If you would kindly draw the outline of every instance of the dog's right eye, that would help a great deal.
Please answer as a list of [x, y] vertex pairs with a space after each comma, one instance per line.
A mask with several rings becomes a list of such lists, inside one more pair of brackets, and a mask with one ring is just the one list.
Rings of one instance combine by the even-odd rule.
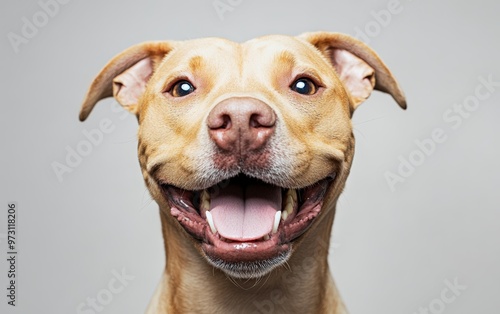
[[317, 86], [316, 85], [311, 79], [303, 77], [296, 80], [290, 85], [290, 88], [294, 91], [300, 94], [305, 95], [311, 95], [315, 94], [317, 90]]
[[185, 80], [181, 80], [179, 81], [173, 85], [169, 92], [174, 97], [183, 97], [190, 94], [194, 92], [195, 88], [189, 81]]

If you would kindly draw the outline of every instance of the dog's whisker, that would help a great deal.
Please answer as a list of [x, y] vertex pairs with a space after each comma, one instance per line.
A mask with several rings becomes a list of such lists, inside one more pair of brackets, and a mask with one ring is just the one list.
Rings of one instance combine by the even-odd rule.
[[[357, 128], [353, 126], [353, 132], [358, 133], [365, 139], [367, 139], [367, 137], [362, 131], [357, 129]], [[358, 138], [358, 136], [355, 137]]]
[[135, 135], [129, 139], [124, 140], [120, 141], [113, 141], [112, 144], [123, 144], [133, 142], [138, 140], [137, 137], [137, 135]]
[[[141, 206], [139, 210], [140, 211], [142, 211], [148, 207], [154, 200], [149, 194], [147, 189], [145, 188], [143, 192], [143, 196], [141, 202], [142, 205]], [[147, 197], [150, 199], [145, 202], [145, 198]]]
[[291, 272], [292, 272], [292, 269], [287, 260], [283, 265], [284, 269], [285, 268]]
[[143, 205], [140, 209], [140, 211], [143, 211], [144, 210], [152, 204], [154, 200], [152, 199], [150, 200], [149, 200], [147, 204]]
[[354, 126], [362, 125], [363, 124], [374, 121], [386, 118], [389, 116], [387, 115], [382, 115], [384, 116], [380, 116], [376, 117], [366, 120], [359, 122], [353, 123]]
[[260, 286], [263, 287], [264, 287], [271, 276], [271, 273], [269, 273], [266, 277], [266, 278], [262, 285]]
[[257, 278], [256, 278], [254, 282], [249, 288], [248, 290], [255, 288], [261, 280], [261, 277]]
[[227, 274], [226, 273], [226, 278], [228, 278], [231, 283], [237, 287], [243, 290], [249, 290], [249, 289], [244, 287], [237, 282], [236, 279], [235, 279]]

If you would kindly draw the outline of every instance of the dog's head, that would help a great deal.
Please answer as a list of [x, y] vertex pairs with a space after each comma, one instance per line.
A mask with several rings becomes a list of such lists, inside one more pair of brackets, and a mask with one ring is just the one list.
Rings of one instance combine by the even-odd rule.
[[376, 89], [390, 94], [402, 108], [406, 107], [404, 95], [393, 76], [374, 51], [354, 38], [339, 33], [308, 33], [298, 37], [267, 36], [240, 44], [221, 39], [211, 38], [177, 42], [148, 42], [131, 47], [112, 59], [96, 77], [81, 108], [80, 119], [85, 120], [96, 103], [103, 98], [113, 96], [125, 108], [137, 116], [139, 123], [139, 137], [138, 154], [145, 182], [177, 234], [190, 238], [192, 243], [209, 262], [233, 277], [246, 278], [262, 276], [286, 261], [310, 230], [320, 227], [316, 218], [332, 210], [348, 175], [354, 151], [354, 140], [351, 123], [352, 112]]

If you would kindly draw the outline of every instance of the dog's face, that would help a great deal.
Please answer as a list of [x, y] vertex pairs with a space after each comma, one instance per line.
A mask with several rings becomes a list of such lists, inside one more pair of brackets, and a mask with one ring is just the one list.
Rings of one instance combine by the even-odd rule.
[[83, 106], [80, 118], [84, 120], [99, 99], [113, 95], [124, 107], [137, 115], [139, 123], [139, 160], [145, 181], [152, 195], [172, 223], [172, 231], [187, 236], [208, 262], [234, 277], [243, 278], [259, 277], [286, 262], [310, 229], [319, 227], [315, 219], [333, 208], [348, 175], [354, 151], [354, 139], [350, 120], [354, 109], [376, 89], [390, 93], [404, 109], [405, 103], [403, 94], [390, 72], [373, 51], [363, 44], [345, 35], [326, 33], [311, 33], [299, 37], [267, 36], [240, 44], [221, 39], [211, 38], [180, 42], [155, 42], [134, 46], [116, 57], [103, 69], [92, 85]]

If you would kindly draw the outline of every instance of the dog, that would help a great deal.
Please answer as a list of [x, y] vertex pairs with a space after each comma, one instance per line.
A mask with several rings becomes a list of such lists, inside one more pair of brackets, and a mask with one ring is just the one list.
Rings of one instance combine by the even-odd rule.
[[341, 33], [313, 32], [294, 37], [277, 35], [266, 36], [239, 43], [219, 38], [207, 38], [184, 41], [166, 41], [146, 42], [131, 47], [114, 57], [100, 72], [91, 84], [80, 111], [80, 120], [84, 121], [98, 101], [112, 96], [138, 119], [138, 156], [145, 183], [152, 197], [159, 205], [166, 256], [165, 271], [146, 313], [229, 313], [313, 313], [348, 313], [330, 273], [327, 260], [330, 236], [338, 198], [345, 184], [352, 163], [355, 143], [351, 119], [356, 108], [367, 99], [374, 89], [390, 94], [401, 108], [406, 109], [406, 100], [402, 90], [391, 72], [371, 48], [354, 38]]

